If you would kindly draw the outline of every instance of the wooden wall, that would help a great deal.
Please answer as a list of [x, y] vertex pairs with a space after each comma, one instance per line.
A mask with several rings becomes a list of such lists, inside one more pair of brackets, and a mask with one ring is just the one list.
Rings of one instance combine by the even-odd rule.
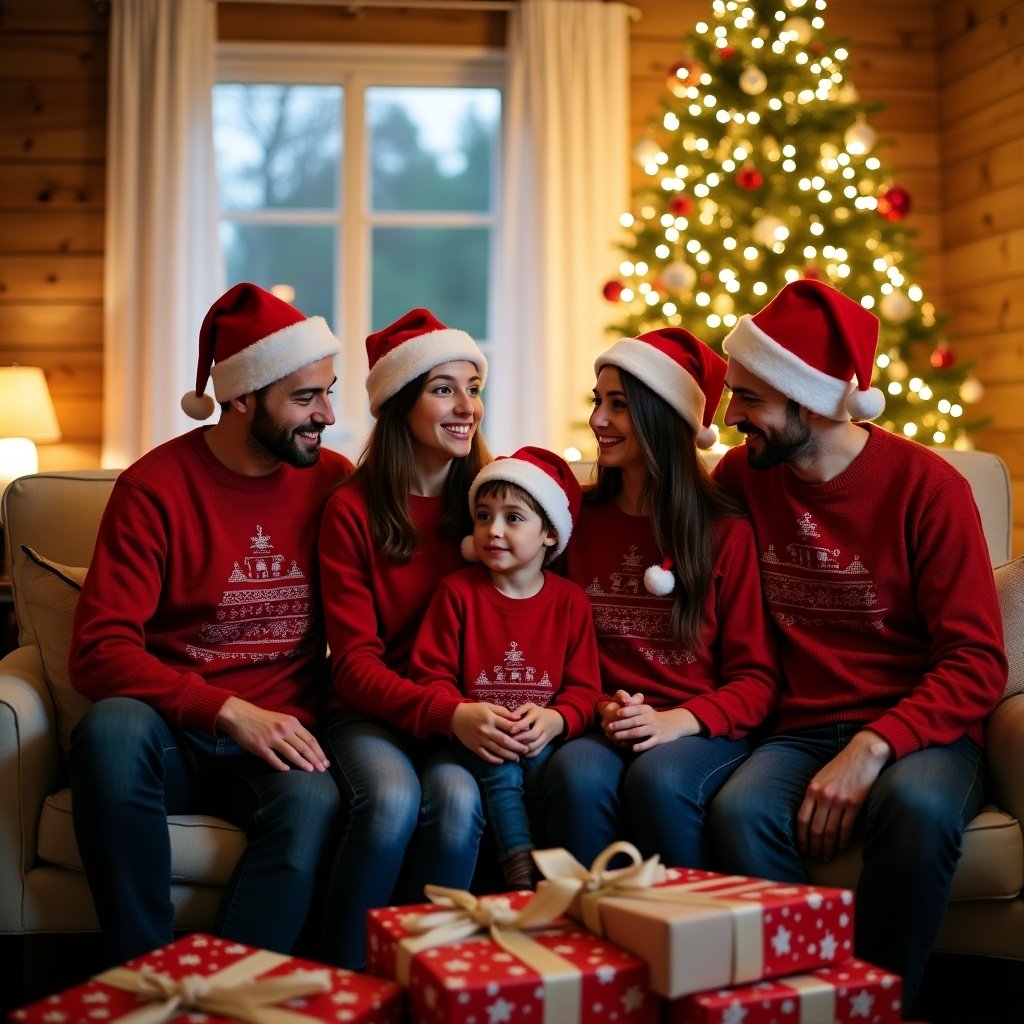
[[[942, 311], [950, 313], [953, 346], [960, 358], [972, 360], [986, 389], [982, 412], [995, 422], [977, 441], [1007, 459], [1015, 479], [1015, 551], [1024, 552], [1024, 177], [1024, 0], [833, 0], [826, 12], [828, 32], [851, 38], [850, 77], [865, 101], [884, 100], [886, 109], [871, 120], [882, 137], [892, 141], [883, 154], [914, 198], [912, 222], [923, 261], [920, 282]], [[40, 464], [49, 469], [94, 465], [99, 460], [101, 415], [103, 239], [107, 35], [109, 18], [93, 0], [4, 0], [0, 6], [0, 361], [42, 364], [48, 375], [63, 433], [62, 443], [40, 447]], [[343, 7], [227, 3], [218, 8], [221, 38], [384, 41], [502, 45], [504, 16], [476, 11], [366, 11], [354, 16]], [[683, 35], [710, 12], [710, 0], [631, 0], [643, 16], [631, 26], [631, 137], [636, 139], [660, 112], [666, 69], [680, 57]]]

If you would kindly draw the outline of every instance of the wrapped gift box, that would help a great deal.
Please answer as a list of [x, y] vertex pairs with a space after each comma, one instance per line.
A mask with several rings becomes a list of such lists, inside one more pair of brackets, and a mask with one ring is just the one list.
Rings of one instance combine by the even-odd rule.
[[[194, 934], [99, 975], [85, 983], [13, 1011], [8, 1017], [12, 1024], [131, 1024], [133, 1014], [152, 1012], [160, 1002], [182, 997], [182, 990], [205, 991], [198, 1004], [182, 1004], [163, 1019], [184, 1024], [229, 1024], [253, 1019], [242, 1003], [257, 997], [266, 1013], [271, 1007], [278, 1024], [305, 1024], [309, 1021], [362, 1024], [400, 1024], [404, 1019], [405, 992], [393, 982], [257, 949], [242, 944], [202, 934]], [[148, 990], [145, 997], [128, 990], [142, 985]]]
[[641, 891], [611, 894], [584, 892], [575, 899], [567, 912], [591, 930], [644, 960], [650, 966], [650, 986], [656, 993], [671, 999], [705, 990], [738, 985], [841, 963], [853, 956], [853, 892], [845, 889], [777, 883], [692, 869], [667, 869], [664, 880]]
[[[402, 944], [410, 940], [409, 922], [412, 917], [438, 911], [436, 904], [370, 910], [368, 916], [368, 971], [408, 984], [411, 1024], [444, 1024], [501, 1022], [505, 1024], [570, 1024], [574, 1021], [620, 1024], [658, 1024], [663, 1004], [647, 987], [647, 967], [642, 961], [566, 919], [556, 925], [527, 933], [530, 940], [548, 954], [553, 954], [556, 962], [544, 971], [536, 969], [498, 945], [486, 930], [460, 941], [404, 954]], [[533, 897], [529, 892], [506, 896], [513, 908], [521, 907]]]
[[902, 985], [900, 977], [860, 960], [852, 959], [840, 965], [821, 969], [805, 974], [759, 982], [751, 985], [697, 994], [672, 1001], [668, 1007], [665, 1024], [898, 1024], [902, 1019]]

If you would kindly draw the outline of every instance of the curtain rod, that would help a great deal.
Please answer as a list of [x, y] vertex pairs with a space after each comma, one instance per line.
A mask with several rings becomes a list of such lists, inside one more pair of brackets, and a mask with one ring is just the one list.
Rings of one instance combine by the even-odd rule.
[[[243, 2], [256, 3], [272, 3], [320, 6], [336, 6], [351, 11], [367, 8], [416, 8], [440, 10], [469, 10], [510, 11], [515, 9], [520, 5], [514, 0], [212, 0], [221, 3]], [[643, 12], [635, 6], [626, 5], [631, 22], [639, 21]]]

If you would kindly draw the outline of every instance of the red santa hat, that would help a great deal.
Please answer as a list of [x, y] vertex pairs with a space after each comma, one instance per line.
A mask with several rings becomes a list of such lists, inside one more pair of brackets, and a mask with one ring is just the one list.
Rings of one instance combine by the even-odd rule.
[[[469, 502], [471, 513], [475, 510], [476, 495], [481, 485], [488, 481], [502, 481], [516, 485], [530, 495], [544, 511], [556, 534], [556, 542], [549, 557], [555, 558], [565, 550], [581, 506], [582, 494], [580, 484], [568, 463], [558, 455], [544, 448], [528, 446], [520, 449], [510, 456], [498, 457], [478, 472], [470, 487]], [[462, 545], [463, 555], [469, 560], [476, 560], [471, 537], [466, 537]]]
[[707, 450], [716, 442], [717, 434], [710, 426], [722, 396], [727, 363], [721, 357], [687, 330], [675, 327], [664, 327], [633, 338], [621, 339], [595, 360], [595, 373], [600, 373], [602, 366], [613, 365], [633, 375], [668, 403], [693, 430], [697, 447]]
[[822, 282], [804, 279], [789, 283], [761, 311], [751, 316], [743, 316], [723, 344], [724, 352], [753, 374], [804, 407], [833, 420], [871, 420], [881, 414], [885, 405], [884, 394], [871, 386], [879, 323], [877, 318], [857, 302]]
[[408, 312], [392, 324], [366, 338], [366, 347], [370, 369], [366, 382], [371, 414], [376, 418], [382, 405], [407, 384], [436, 366], [450, 361], [465, 360], [475, 364], [481, 379], [481, 387], [486, 380], [488, 366], [486, 358], [468, 333], [445, 326], [428, 309], [416, 308]]
[[212, 378], [216, 402], [220, 403], [257, 390], [285, 377], [302, 367], [340, 352], [340, 344], [322, 317], [307, 317], [294, 307], [254, 284], [245, 282], [235, 285], [212, 305], [200, 329], [198, 365], [195, 390], [187, 392], [180, 401], [183, 411], [193, 419], [203, 420], [212, 415], [216, 406], [214, 399], [205, 393], [208, 381]]

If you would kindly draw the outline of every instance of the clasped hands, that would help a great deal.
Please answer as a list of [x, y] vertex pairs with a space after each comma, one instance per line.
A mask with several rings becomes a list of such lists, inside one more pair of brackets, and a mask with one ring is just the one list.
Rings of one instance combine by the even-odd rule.
[[562, 733], [565, 727], [564, 719], [557, 711], [530, 703], [526, 703], [513, 710], [495, 704], [482, 702], [461, 702], [455, 710], [452, 727], [453, 735], [469, 750], [491, 764], [534, 758], [555, 738]]
[[602, 728], [607, 738], [637, 753], [684, 736], [699, 735], [701, 727], [699, 721], [691, 712], [683, 708], [659, 710], [647, 704], [642, 693], [630, 694], [623, 690], [617, 690], [612, 700], [598, 706]]

